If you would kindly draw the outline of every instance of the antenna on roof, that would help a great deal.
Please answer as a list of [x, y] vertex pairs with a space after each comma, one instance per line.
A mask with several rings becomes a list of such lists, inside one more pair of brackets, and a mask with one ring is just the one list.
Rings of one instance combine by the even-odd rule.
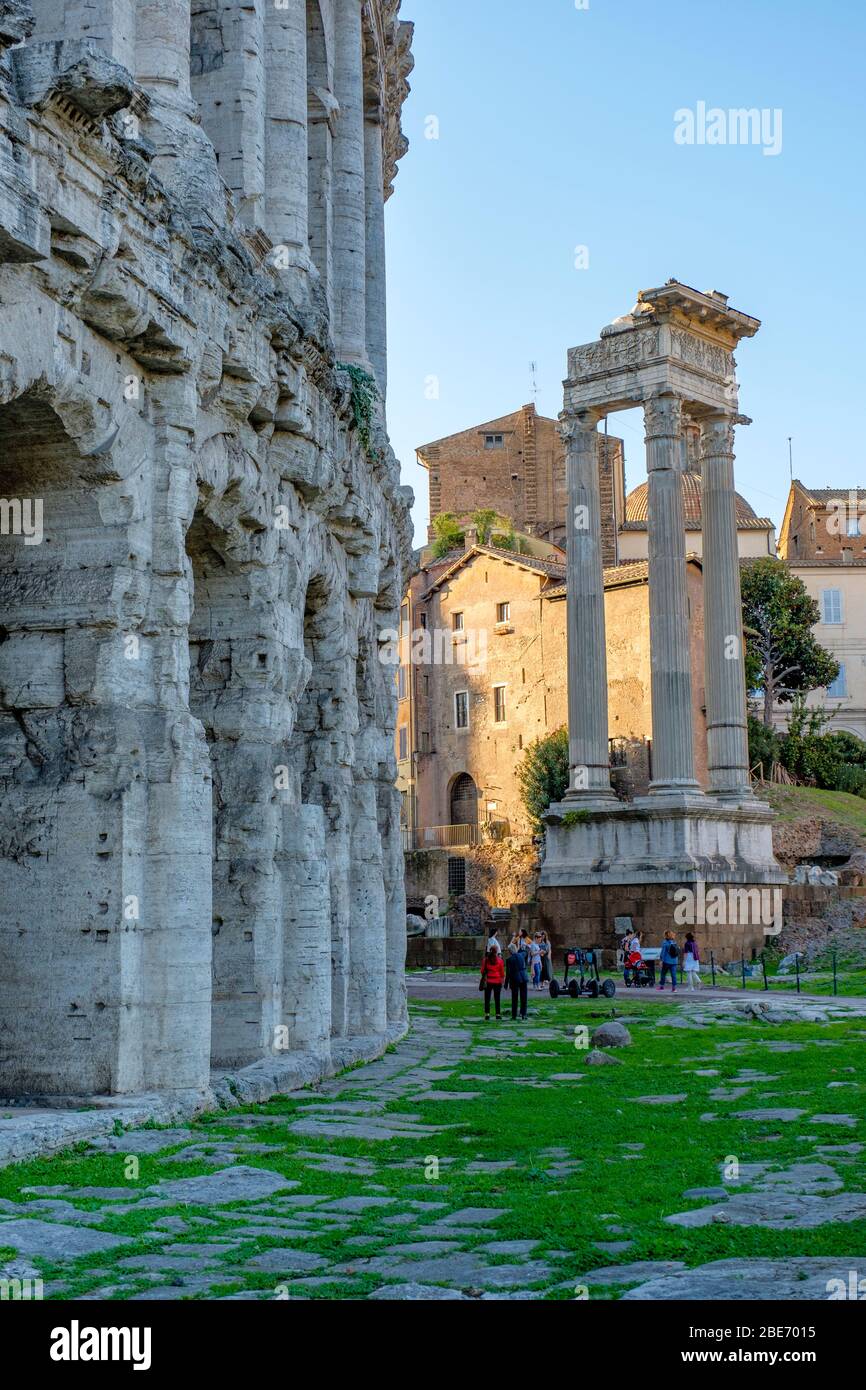
[[538, 389], [537, 382], [537, 361], [530, 361], [531, 388], [533, 403], [537, 406]]
[[789, 468], [791, 481], [793, 481], [793, 460], [792, 441], [792, 437], [788, 437], [789, 453]]

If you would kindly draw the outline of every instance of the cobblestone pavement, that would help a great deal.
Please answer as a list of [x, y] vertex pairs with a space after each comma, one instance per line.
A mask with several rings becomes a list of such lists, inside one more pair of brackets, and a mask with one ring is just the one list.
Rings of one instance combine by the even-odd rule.
[[[585, 1293], [631, 1298], [758, 1297], [813, 1298], [852, 1258], [794, 1252], [781, 1258], [709, 1260], [696, 1269], [686, 1259], [646, 1259], [622, 1209], [600, 1212], [595, 1197], [597, 1165], [615, 1164], [624, 1184], [646, 1158], [643, 1141], [591, 1135], [605, 1156], [589, 1161], [577, 1093], [615, 1096], [642, 1042], [666, 1022], [657, 1011], [627, 1021], [642, 1028], [637, 1046], [608, 1055], [627, 1064], [584, 1071], [573, 1050], [574, 1023], [592, 1017], [577, 1007], [539, 1004], [527, 1024], [455, 1017], [433, 1002], [416, 1007], [412, 1034], [382, 1058], [305, 1092], [173, 1129], [143, 1128], [95, 1140], [82, 1151], [0, 1172], [0, 1278], [44, 1280], [44, 1297], [96, 1299], [298, 1299], [320, 1297], [412, 1300], [575, 1298]], [[783, 1092], [764, 1092], [787, 1062], [784, 1042], [755, 1038], [761, 1050], [745, 1057], [743, 1043], [711, 1042], [718, 1004], [691, 1005], [686, 1021], [695, 1034], [666, 1031], [683, 1048], [703, 1047], [705, 1056], [684, 1058], [689, 1084], [675, 1088], [667, 1074], [656, 1074], [656, 1093], [623, 1095], [612, 1115], [656, 1129], [684, 1111], [696, 1085], [717, 1108], [699, 1121], [736, 1120], [744, 1133], [808, 1131], [805, 1161], [750, 1163], [738, 1180], [691, 1187], [665, 1219], [671, 1239], [698, 1239], [685, 1228], [725, 1225], [787, 1230], [866, 1220], [866, 1194], [850, 1191], [844, 1168], [861, 1161], [862, 1089], [849, 1066], [822, 1096], [823, 1111], [803, 1099], [791, 1106], [758, 1103]], [[533, 1130], [537, 1092], [549, 1114], [561, 1113], [558, 1131]], [[519, 1099], [518, 1111], [502, 1109], [501, 1133], [490, 1118], [501, 1097]], [[528, 1137], [514, 1130], [513, 1114], [525, 1119]]]

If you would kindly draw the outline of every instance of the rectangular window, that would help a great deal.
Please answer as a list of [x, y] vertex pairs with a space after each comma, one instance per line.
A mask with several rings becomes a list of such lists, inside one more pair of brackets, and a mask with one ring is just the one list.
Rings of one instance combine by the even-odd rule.
[[509, 623], [511, 619], [510, 602], [502, 602], [497, 604], [496, 610], [497, 614], [497, 623]]
[[494, 722], [498, 724], [503, 724], [506, 720], [506, 685], [493, 686], [494, 708]]
[[457, 729], [464, 730], [469, 728], [469, 718], [468, 691], [457, 691], [454, 696], [455, 716], [455, 726]]
[[449, 896], [463, 896], [466, 891], [466, 867], [465, 860], [460, 857], [448, 857], [448, 888]]
[[408, 674], [407, 667], [401, 665], [398, 669], [397, 679], [398, 695], [398, 700], [403, 700], [407, 698], [408, 685], [407, 674]]
[[426, 610], [420, 613], [420, 627], [423, 631], [427, 629], [427, 615]]
[[827, 589], [822, 591], [822, 618], [824, 623], [837, 625], [842, 623], [842, 592], [837, 589]]
[[462, 611], [460, 612], [454, 612], [452, 615], [452, 630], [455, 632], [464, 632], [464, 615]]
[[502, 449], [504, 446], [504, 438], [502, 434], [487, 434], [485, 437], [485, 448], [490, 449]]
[[408, 727], [402, 726], [398, 732], [399, 754], [399, 761], [406, 761], [408, 758]]
[[408, 637], [410, 634], [410, 627], [409, 604], [404, 602], [401, 607], [401, 637]]
[[847, 524], [847, 533], [848, 537], [856, 537], [860, 535], [860, 521], [858, 517], [851, 518], [849, 517]]
[[839, 669], [839, 673], [836, 679], [831, 685], [827, 687], [827, 694], [829, 698], [841, 698], [846, 697], [848, 693], [847, 689], [846, 670], [846, 665], [840, 662]]

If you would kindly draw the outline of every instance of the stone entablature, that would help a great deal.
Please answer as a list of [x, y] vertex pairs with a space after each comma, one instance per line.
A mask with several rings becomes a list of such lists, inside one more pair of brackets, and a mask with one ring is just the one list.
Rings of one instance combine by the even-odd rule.
[[[299, 1052], [327, 1060], [332, 1035], [387, 1038], [405, 1019], [405, 914], [393, 745], [395, 701], [391, 668], [378, 661], [380, 633], [394, 626], [411, 545], [410, 500], [364, 375], [347, 372], [315, 260], [281, 261], [267, 229], [243, 223], [188, 93], [189, 8], [181, 4], [37, 5], [39, 23], [62, 31], [22, 43], [33, 23], [18, 0], [0, 0], [0, 490], [0, 497], [39, 500], [45, 535], [34, 545], [5, 527], [0, 540], [0, 1085], [2, 1094], [203, 1089], [211, 1070]], [[391, 84], [396, 4], [365, 6], [387, 41], [382, 70]], [[361, 230], [375, 210], [362, 185]], [[361, 0], [339, 0], [334, 10], [353, 16]]]

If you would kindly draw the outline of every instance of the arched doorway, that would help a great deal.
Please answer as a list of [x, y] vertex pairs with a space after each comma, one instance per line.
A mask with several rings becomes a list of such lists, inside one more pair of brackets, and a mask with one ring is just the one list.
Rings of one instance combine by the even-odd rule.
[[469, 825], [474, 826], [478, 824], [478, 793], [476, 785], [472, 777], [465, 773], [460, 775], [453, 781], [450, 797], [450, 825]]

